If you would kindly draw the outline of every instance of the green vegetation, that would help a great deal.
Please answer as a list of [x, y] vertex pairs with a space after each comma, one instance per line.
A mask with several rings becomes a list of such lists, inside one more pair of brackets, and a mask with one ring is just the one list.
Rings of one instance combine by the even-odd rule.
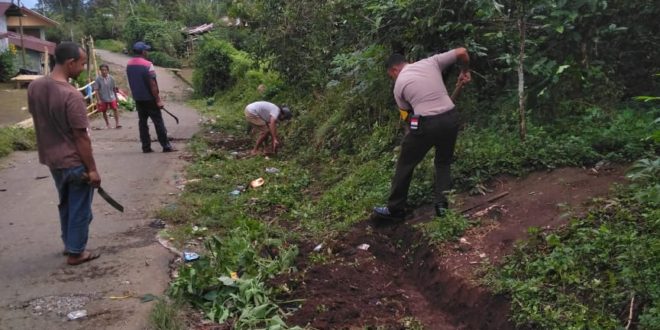
[[181, 303], [169, 301], [160, 298], [156, 303], [150, 315], [151, 329], [158, 330], [181, 330], [186, 329], [183, 315], [181, 315]]
[[36, 147], [36, 139], [33, 129], [16, 128], [10, 127], [3, 128], [0, 128], [0, 158], [8, 155], [14, 151], [34, 150]]
[[4, 82], [9, 81], [9, 79], [13, 77], [17, 72], [14, 61], [15, 57], [14, 53], [10, 50], [7, 50], [0, 52], [0, 82]]
[[128, 48], [126, 46], [123, 42], [117, 40], [109, 39], [103, 39], [99, 40], [95, 40], [95, 47], [98, 48], [118, 53], [121, 53]]
[[181, 61], [171, 56], [166, 53], [157, 51], [152, 51], [148, 53], [148, 59], [156, 65], [167, 68], [181, 68], [182, 66]]
[[[205, 99], [195, 103], [211, 121], [191, 145], [194, 158], [187, 177], [190, 181], [178, 205], [161, 211], [163, 218], [180, 225], [166, 233], [180, 241], [201, 240], [206, 243], [202, 259], [182, 266], [170, 293], [191, 302], [213, 320], [229, 322], [237, 328], [282, 327], [286, 312], [275, 296], [284, 287], [271, 286], [269, 278], [295, 271], [293, 260], [299, 242], [330, 240], [367, 216], [370, 208], [386, 199], [402, 130], [382, 63], [391, 52], [402, 52], [412, 61], [455, 47], [465, 46], [471, 54], [473, 81], [456, 101], [463, 121], [453, 171], [457, 191], [476, 190], [484, 183], [500, 174], [522, 175], [530, 171], [565, 166], [590, 166], [602, 160], [626, 163], [638, 161], [629, 175], [633, 183], [566, 228], [551, 234], [532, 229], [533, 236], [503, 267], [492, 272], [487, 283], [511, 297], [515, 322], [533, 328], [625, 328], [632, 297], [635, 323], [644, 328], [659, 328], [657, 303], [658, 231], [658, 98], [660, 41], [655, 22], [660, 10], [649, 1], [482, 0], [455, 2], [420, 0], [386, 1], [366, 0], [310, 1], [155, 1], [150, 3], [121, 0], [105, 6], [74, 1], [65, 8], [47, 0], [48, 8], [72, 26], [83, 7], [91, 17], [117, 16], [93, 27], [96, 39], [145, 40], [174, 58], [186, 53], [179, 27], [203, 23], [226, 14], [248, 24], [217, 29], [198, 43], [194, 81], [196, 93]], [[242, 108], [259, 98], [292, 106], [294, 119], [280, 127], [284, 148], [278, 158], [235, 158], [236, 145], [248, 146]], [[417, 168], [409, 197], [413, 206], [431, 202], [432, 162], [431, 155]], [[452, 213], [445, 224], [431, 223], [420, 228], [435, 243], [456, 237], [472, 224]], [[266, 179], [264, 187], [242, 191], [236, 196], [229, 193], [259, 177]], [[446, 71], [446, 86], [454, 86], [457, 70]], [[265, 173], [266, 167], [277, 167], [280, 173]], [[267, 88], [262, 95], [256, 89], [261, 83]], [[330, 260], [314, 256], [311, 263]]]
[[[190, 182], [176, 207], [163, 210], [160, 216], [181, 226], [167, 234], [182, 242], [204, 236], [207, 254], [200, 261], [183, 266], [170, 291], [177, 297], [184, 297], [206, 312], [208, 317], [217, 321], [245, 322], [246, 327], [256, 326], [253, 318], [241, 319], [243, 310], [250, 315], [258, 308], [263, 324], [279, 324], [285, 313], [275, 306], [283, 304], [274, 298], [280, 288], [271, 288], [266, 285], [268, 279], [280, 274], [294, 271], [291, 263], [297, 249], [291, 242], [306, 240], [317, 242], [331, 239], [368, 215], [370, 207], [382, 202], [387, 194], [396, 152], [382, 152], [372, 149], [379, 147], [378, 140], [397, 131], [380, 126], [357, 155], [335, 154], [308, 143], [301, 147], [293, 143], [287, 144], [281, 157], [269, 159], [259, 157], [235, 159], [231, 148], [223, 147], [225, 138], [244, 139], [241, 103], [209, 106], [197, 101], [198, 106], [215, 122], [204, 129], [204, 137], [199, 137], [191, 146], [196, 158], [188, 173]], [[533, 169], [570, 164], [582, 164], [601, 159], [625, 160], [642, 156], [651, 144], [646, 137], [653, 132], [649, 115], [631, 117], [631, 110], [608, 114], [587, 115], [573, 125], [589, 125], [593, 128], [571, 138], [571, 143], [562, 143], [561, 134], [556, 135], [556, 143], [541, 128], [532, 130], [527, 143], [534, 143], [537, 130], [548, 143], [539, 143], [529, 148], [521, 148], [516, 136], [502, 136], [488, 130], [468, 129], [462, 132], [462, 140], [458, 155], [455, 174], [463, 189], [499, 173], [510, 171], [520, 174]], [[430, 240], [437, 243], [458, 237], [472, 224], [452, 212], [443, 222], [430, 222], [421, 228]], [[418, 170], [411, 191], [411, 201], [416, 204], [429, 202], [432, 178], [432, 160], [429, 156]], [[323, 107], [299, 117], [296, 121], [285, 124], [283, 129], [291, 141], [307, 120], [324, 118]], [[265, 178], [265, 185], [256, 189], [249, 188], [235, 197], [229, 193], [259, 177]], [[242, 285], [258, 296], [248, 303], [241, 290]], [[265, 172], [266, 167], [276, 167], [280, 171], [274, 174]], [[239, 280], [231, 280], [231, 271], [240, 274]], [[380, 141], [385, 149], [394, 146]], [[599, 129], [596, 124], [600, 121], [606, 123]], [[492, 139], [494, 143], [475, 143]], [[521, 315], [518, 320], [532, 321]], [[324, 262], [316, 259], [309, 262]]]
[[533, 328], [554, 329], [576, 328], [605, 329], [619, 328], [628, 317], [631, 303], [638, 316], [640, 329], [655, 329], [660, 327], [660, 310], [658, 304], [660, 293], [657, 276], [660, 272], [660, 240], [657, 234], [660, 227], [660, 158], [638, 160], [629, 175], [634, 185], [628, 189], [622, 189], [616, 197], [600, 201], [594, 210], [584, 218], [574, 219], [568, 227], [557, 232], [543, 233], [537, 229], [531, 229], [532, 239], [521, 246], [508, 260], [504, 267], [496, 270], [489, 284], [501, 292], [511, 295], [515, 321]]
[[200, 45], [194, 61], [197, 65], [193, 75], [193, 86], [199, 95], [208, 97], [213, 95], [218, 91], [222, 91], [227, 89], [233, 85], [237, 78], [243, 75], [251, 63], [241, 54], [228, 42], [211, 38], [205, 38]]

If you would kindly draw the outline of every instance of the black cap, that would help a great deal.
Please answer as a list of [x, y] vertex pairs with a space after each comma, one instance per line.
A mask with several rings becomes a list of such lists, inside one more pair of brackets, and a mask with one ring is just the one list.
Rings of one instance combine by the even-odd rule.
[[293, 117], [291, 111], [288, 106], [281, 106], [280, 108], [281, 112], [282, 120], [287, 120]]

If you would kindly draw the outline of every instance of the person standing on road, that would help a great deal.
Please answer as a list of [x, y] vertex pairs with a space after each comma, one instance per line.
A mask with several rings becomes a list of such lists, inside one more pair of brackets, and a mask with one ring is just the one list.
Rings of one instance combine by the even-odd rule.
[[458, 117], [455, 106], [448, 93], [441, 72], [457, 62], [461, 70], [458, 79], [459, 84], [468, 83], [471, 79], [469, 68], [469, 54], [465, 48], [458, 48], [409, 64], [401, 54], [394, 54], [387, 60], [387, 73], [395, 82], [393, 94], [396, 102], [403, 113], [410, 113], [407, 119], [409, 129], [404, 137], [391, 186], [387, 206], [373, 208], [374, 217], [394, 220], [405, 220], [407, 196], [414, 169], [420, 163], [431, 148], [435, 148], [435, 180], [434, 191], [436, 216], [443, 217], [448, 207], [448, 201], [444, 194], [451, 186], [450, 170], [458, 129]]
[[161, 110], [164, 106], [159, 94], [159, 90], [154, 67], [152, 63], [147, 60], [148, 51], [152, 48], [142, 41], [138, 41], [133, 46], [134, 57], [128, 61], [126, 71], [131, 92], [136, 104], [139, 120], [139, 133], [143, 152], [148, 154], [152, 152], [148, 123], [148, 119], [151, 118], [157, 134], [158, 140], [162, 147], [162, 152], [171, 152], [176, 151], [169, 142], [167, 135], [167, 131], [163, 120]]
[[277, 122], [290, 119], [292, 116], [291, 112], [287, 106], [279, 106], [270, 102], [264, 101], [259, 101], [247, 105], [245, 109], [245, 117], [251, 127], [256, 129], [259, 134], [251, 154], [254, 155], [258, 154], [262, 144], [265, 150], [267, 137], [271, 136], [272, 152], [276, 153], [280, 143], [277, 133]]
[[80, 92], [68, 83], [69, 78], [75, 79], [84, 69], [87, 59], [85, 52], [76, 43], [64, 42], [55, 47], [55, 67], [50, 75], [31, 82], [28, 89], [28, 106], [33, 119], [37, 142], [39, 161], [49, 167], [59, 195], [59, 202], [58, 206], [61, 226], [61, 237], [63, 241], [68, 265], [77, 265], [98, 258], [99, 255], [86, 250], [89, 228], [93, 217], [91, 207], [94, 188], [100, 187], [101, 179], [97, 170], [88, 133], [89, 124], [85, 102]]
[[96, 91], [97, 101], [97, 110], [102, 113], [106, 124], [106, 128], [110, 128], [107, 112], [108, 108], [113, 109], [116, 124], [114, 128], [118, 129], [122, 127], [119, 123], [118, 112], [118, 102], [117, 93], [118, 89], [113, 78], [109, 73], [109, 66], [106, 64], [101, 64], [99, 68], [102, 74], [96, 78], [94, 85], [94, 90]]

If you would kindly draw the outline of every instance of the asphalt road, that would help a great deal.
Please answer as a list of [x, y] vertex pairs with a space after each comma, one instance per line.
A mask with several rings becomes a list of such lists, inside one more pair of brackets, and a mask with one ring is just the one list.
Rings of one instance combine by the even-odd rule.
[[[142, 154], [138, 135], [136, 112], [124, 112], [120, 117], [121, 129], [91, 130], [94, 153], [104, 189], [125, 206], [125, 213], [119, 213], [95, 194], [93, 203], [94, 219], [91, 225], [88, 249], [102, 253], [100, 259], [78, 266], [68, 266], [62, 253], [57, 206], [57, 194], [48, 168], [38, 163], [37, 152], [16, 152], [0, 161], [0, 329], [145, 329], [148, 325], [148, 316], [154, 302], [142, 303], [137, 297], [147, 294], [163, 295], [169, 281], [169, 264], [175, 256], [159, 245], [155, 239], [157, 230], [148, 226], [154, 219], [155, 211], [176, 200], [177, 195], [176, 182], [181, 179], [186, 162], [180, 156], [185, 153], [185, 142], [198, 130], [199, 116], [195, 110], [184, 104], [188, 87], [168, 70], [157, 68], [158, 79], [168, 109], [180, 118], [180, 124], [176, 125], [172, 118], [164, 114], [168, 132], [180, 152], [162, 153], [157, 141], [152, 143], [154, 153]], [[120, 77], [128, 57], [99, 50], [103, 61], [110, 64], [113, 76]], [[68, 321], [65, 313], [85, 308], [89, 316], [80, 320]], [[92, 120], [92, 128], [105, 127], [101, 118]], [[155, 140], [155, 132], [150, 122], [151, 134]]]

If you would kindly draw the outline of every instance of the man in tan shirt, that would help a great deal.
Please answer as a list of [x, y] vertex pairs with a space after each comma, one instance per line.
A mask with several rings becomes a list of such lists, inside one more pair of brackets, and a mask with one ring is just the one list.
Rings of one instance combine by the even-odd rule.
[[442, 73], [445, 69], [458, 62], [461, 68], [458, 80], [463, 85], [471, 80], [469, 68], [469, 56], [466, 48], [458, 48], [409, 64], [402, 55], [393, 54], [387, 62], [388, 75], [395, 81], [394, 97], [401, 111], [411, 113], [408, 119], [409, 129], [402, 142], [400, 155], [397, 162], [395, 174], [392, 180], [391, 190], [387, 206], [373, 208], [375, 217], [393, 220], [404, 220], [406, 215], [405, 210], [408, 192], [414, 169], [420, 163], [431, 148], [435, 148], [435, 157], [434, 161], [436, 172], [434, 191], [435, 195], [435, 208], [437, 216], [443, 216], [448, 208], [447, 200], [444, 194], [451, 187], [450, 168], [458, 131], [458, 118], [453, 101], [448, 93], [443, 80]]
[[55, 67], [50, 75], [33, 81], [28, 87], [28, 106], [33, 119], [37, 140], [39, 162], [49, 167], [57, 188], [59, 197], [58, 207], [61, 227], [61, 236], [68, 265], [77, 265], [98, 258], [99, 255], [86, 250], [89, 226], [92, 219], [92, 212], [91, 208], [93, 189], [100, 186], [101, 180], [97, 170], [88, 133], [88, 121], [86, 107], [82, 94], [67, 82], [69, 78], [76, 78], [84, 69], [87, 59], [85, 52], [76, 43], [64, 42], [57, 46], [55, 52]]

